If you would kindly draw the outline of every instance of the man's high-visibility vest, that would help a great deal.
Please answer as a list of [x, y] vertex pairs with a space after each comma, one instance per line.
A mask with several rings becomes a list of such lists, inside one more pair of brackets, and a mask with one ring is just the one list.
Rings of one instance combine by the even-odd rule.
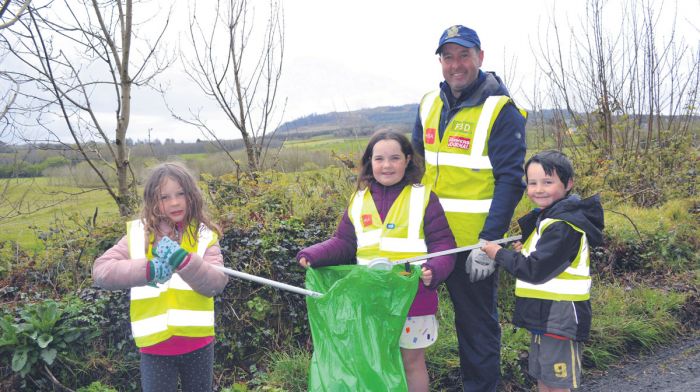
[[[204, 296], [193, 290], [178, 274], [174, 273], [169, 281], [154, 287], [150, 286], [132, 287], [130, 294], [130, 312], [132, 333], [137, 347], [146, 347], [162, 342], [173, 336], [205, 337], [214, 335], [214, 303], [213, 298]], [[151, 235], [146, 253], [144, 225], [141, 220], [135, 220], [127, 223], [127, 234], [130, 257], [136, 259], [147, 257], [152, 258], [153, 235]], [[196, 242], [191, 240], [190, 234], [191, 230], [184, 230], [181, 247], [187, 251], [203, 256], [207, 248], [217, 242], [217, 234], [202, 225], [199, 230]]]
[[423, 229], [423, 219], [430, 196], [430, 188], [419, 184], [406, 186], [396, 199], [382, 222], [370, 192], [366, 189], [356, 192], [351, 200], [348, 215], [355, 229], [357, 240], [357, 264], [366, 265], [374, 258], [385, 257], [394, 260], [426, 254], [427, 250]]
[[[423, 179], [423, 183], [430, 186], [439, 198], [456, 241], [458, 247], [474, 244], [478, 242], [478, 236], [484, 224], [491, 205], [495, 187], [492, 165], [488, 155], [488, 142], [493, 125], [502, 108], [512, 100], [506, 96], [489, 96], [482, 105], [460, 109], [446, 126], [443, 136], [439, 135], [440, 116], [443, 104], [438, 90], [425, 95], [420, 104], [420, 115], [422, 120], [425, 161], [426, 170]], [[521, 115], [526, 116], [525, 112], [521, 110]]]
[[[532, 284], [516, 279], [515, 296], [522, 297], [562, 301], [583, 301], [589, 299], [591, 283], [589, 249], [587, 238], [585, 232], [571, 223], [563, 221], [575, 230], [582, 234], [577, 256], [570, 266], [555, 278], [541, 284]], [[551, 224], [562, 220], [561, 219], [543, 219], [523, 245], [521, 253], [526, 256], [536, 250], [536, 246], [543, 233]]]

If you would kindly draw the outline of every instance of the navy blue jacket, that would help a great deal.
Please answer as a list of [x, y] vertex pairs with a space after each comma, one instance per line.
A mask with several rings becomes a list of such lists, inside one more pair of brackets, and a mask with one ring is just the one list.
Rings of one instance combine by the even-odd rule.
[[[554, 222], [545, 230], [537, 243], [536, 248], [529, 256], [503, 248], [498, 250], [495, 261], [515, 277], [523, 281], [535, 284], [541, 284], [559, 275], [570, 266], [578, 254], [582, 234], [564, 222]], [[592, 317], [590, 300], [580, 301], [558, 301], [520, 297], [516, 297], [515, 310], [512, 324], [528, 329], [534, 333], [550, 333], [581, 341], [588, 340]], [[582, 200], [578, 195], [570, 195], [543, 210], [535, 209], [518, 220], [524, 240], [528, 238], [538, 227], [540, 222], [546, 218], [559, 219], [571, 223], [585, 232], [590, 248], [603, 245], [604, 212], [598, 194]]]
[[[495, 240], [501, 238], [508, 230], [513, 213], [523, 194], [525, 187], [523, 165], [526, 151], [525, 128], [525, 119], [513, 104], [507, 104], [501, 111], [494, 123], [488, 143], [489, 158], [492, 164], [495, 181], [495, 189], [489, 213], [479, 238], [487, 240]], [[509, 92], [499, 77], [494, 74], [479, 71], [479, 76], [458, 98], [454, 98], [446, 81], [440, 84], [440, 94], [443, 104], [438, 132], [442, 140], [446, 126], [456, 113], [463, 108], [481, 105], [489, 96], [500, 95], [509, 96]], [[412, 142], [417, 153], [424, 157], [423, 131], [419, 108], [412, 136]]]

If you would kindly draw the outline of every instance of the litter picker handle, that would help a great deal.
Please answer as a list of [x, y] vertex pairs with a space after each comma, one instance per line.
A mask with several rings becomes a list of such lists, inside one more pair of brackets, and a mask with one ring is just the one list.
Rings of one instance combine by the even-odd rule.
[[[392, 264], [413, 263], [411, 262], [426, 260], [430, 258], [444, 255], [462, 252], [476, 249], [481, 247], [481, 244], [476, 244], [463, 247], [450, 249], [442, 251], [419, 256], [397, 260], [391, 262]], [[504, 244], [521, 240], [522, 237], [519, 235], [514, 236], [497, 240], [488, 241], [497, 244]]]
[[303, 295], [315, 297], [320, 297], [324, 294], [295, 286], [268, 279], [242, 272], [233, 270], [222, 266], [215, 266], [213, 267], [228, 275], [269, 286]]

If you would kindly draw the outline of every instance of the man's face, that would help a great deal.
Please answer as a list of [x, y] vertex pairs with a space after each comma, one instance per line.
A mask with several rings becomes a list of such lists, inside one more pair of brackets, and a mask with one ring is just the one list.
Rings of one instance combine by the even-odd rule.
[[448, 43], [442, 46], [440, 56], [440, 61], [444, 78], [450, 87], [454, 96], [458, 98], [464, 89], [477, 79], [479, 69], [483, 61], [483, 51], [472, 48], [467, 48], [457, 44], [452, 43]]

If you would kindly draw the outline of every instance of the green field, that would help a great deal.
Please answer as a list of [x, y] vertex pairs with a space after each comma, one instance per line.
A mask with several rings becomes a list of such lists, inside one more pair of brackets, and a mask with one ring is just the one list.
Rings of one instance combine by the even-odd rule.
[[316, 137], [311, 139], [286, 141], [284, 144], [284, 149], [302, 149], [308, 151], [326, 151], [324, 152], [334, 151], [345, 154], [350, 153], [362, 153], [367, 144], [368, 137], [348, 138], [338, 138]]
[[55, 225], [59, 225], [69, 221], [70, 216], [77, 216], [80, 221], [85, 221], [98, 210], [98, 220], [108, 219], [112, 220], [119, 216], [116, 204], [105, 190], [87, 190], [72, 186], [60, 185], [55, 179], [42, 177], [43, 178], [4, 179], [0, 181], [4, 192], [0, 194], [0, 228], [3, 240], [17, 241], [22, 247], [31, 248], [41, 247], [41, 242], [37, 238], [37, 231], [45, 231]]

